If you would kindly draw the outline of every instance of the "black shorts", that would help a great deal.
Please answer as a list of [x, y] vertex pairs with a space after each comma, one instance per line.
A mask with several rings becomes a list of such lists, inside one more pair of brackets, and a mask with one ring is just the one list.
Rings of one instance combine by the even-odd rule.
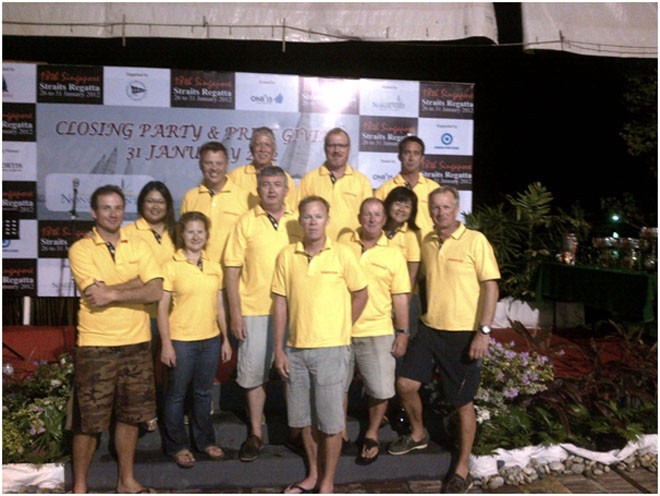
[[443, 399], [454, 406], [461, 406], [471, 402], [477, 394], [480, 382], [481, 359], [473, 360], [469, 358], [469, 349], [475, 331], [443, 331], [430, 328], [420, 321], [417, 335], [412, 338], [397, 374], [399, 376], [426, 384], [432, 380], [436, 365], [440, 368], [439, 380]]

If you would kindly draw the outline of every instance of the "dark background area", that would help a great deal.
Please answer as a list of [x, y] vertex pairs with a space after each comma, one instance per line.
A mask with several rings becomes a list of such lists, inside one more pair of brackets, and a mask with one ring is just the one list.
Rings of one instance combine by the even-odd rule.
[[121, 39], [97, 39], [3, 36], [3, 60], [58, 64], [156, 67], [205, 70], [296, 74], [308, 76], [380, 78], [475, 83], [475, 122], [473, 179], [474, 207], [485, 204], [492, 205], [522, 190], [531, 182], [539, 181], [553, 193], [556, 205], [566, 209], [577, 202], [593, 217], [599, 216], [599, 199], [628, 191], [634, 194], [644, 212], [653, 219], [656, 215], [658, 181], [646, 162], [629, 156], [620, 134], [625, 120], [629, 118], [623, 97], [628, 74], [656, 71], [657, 59], [644, 59], [585, 56], [553, 51], [522, 52], [520, 4], [495, 3], [499, 34], [499, 46], [483, 38], [437, 44], [421, 43], [379, 43], [354, 41], [310, 44], [274, 42], [127, 38], [124, 47]]

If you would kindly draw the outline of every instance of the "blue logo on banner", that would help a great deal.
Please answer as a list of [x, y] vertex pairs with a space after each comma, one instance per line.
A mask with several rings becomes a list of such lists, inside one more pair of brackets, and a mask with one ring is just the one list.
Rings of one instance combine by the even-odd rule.
[[8, 248], [11, 244], [11, 240], [5, 239], [3, 239], [2, 243], [3, 249]]
[[449, 133], [444, 133], [441, 137], [441, 142], [445, 145], [450, 145], [453, 141], [453, 136]]

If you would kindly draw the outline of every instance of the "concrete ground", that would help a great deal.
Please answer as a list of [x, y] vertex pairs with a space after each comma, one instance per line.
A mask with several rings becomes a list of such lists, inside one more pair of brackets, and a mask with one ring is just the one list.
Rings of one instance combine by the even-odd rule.
[[[566, 474], [555, 476], [551, 475], [532, 484], [516, 486], [507, 485], [492, 491], [474, 487], [468, 492], [472, 494], [494, 493], [499, 494], [648, 494], [658, 494], [658, 478], [657, 473], [653, 473], [643, 468], [638, 468], [631, 472], [625, 472], [613, 470], [595, 478], [586, 477], [582, 475]], [[427, 480], [405, 481], [400, 480], [376, 482], [354, 483], [336, 486], [336, 493], [341, 494], [361, 493], [366, 494], [440, 493], [442, 482], [438, 480]], [[195, 493], [254, 494], [266, 494], [281, 493], [283, 487], [279, 487], [223, 488], [206, 489]]]

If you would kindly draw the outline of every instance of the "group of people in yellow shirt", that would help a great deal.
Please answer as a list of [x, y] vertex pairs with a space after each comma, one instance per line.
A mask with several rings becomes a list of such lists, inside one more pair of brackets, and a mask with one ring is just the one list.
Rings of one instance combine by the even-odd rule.
[[[339, 456], [347, 440], [346, 417], [348, 390], [357, 364], [369, 397], [369, 424], [355, 462], [373, 464], [380, 454], [378, 431], [390, 398], [397, 393], [411, 420], [411, 432], [390, 444], [387, 452], [397, 456], [429, 445], [422, 420], [418, 387], [429, 380], [436, 363], [447, 373], [443, 384], [448, 400], [457, 405], [462, 433], [456, 468], [447, 483], [448, 490], [465, 492], [471, 481], [466, 467], [477, 425], [472, 400], [478, 387], [480, 360], [487, 351], [489, 327], [494, 315], [499, 274], [491, 246], [481, 234], [467, 229], [458, 221], [459, 195], [453, 187], [442, 187], [421, 174], [425, 144], [416, 136], [405, 137], [398, 146], [402, 172], [373, 192], [368, 177], [349, 166], [350, 135], [338, 127], [329, 131], [324, 139], [325, 164], [305, 174], [297, 187], [289, 174], [273, 164], [276, 153], [275, 134], [266, 127], [254, 129], [249, 147], [254, 161], [227, 173], [228, 155], [222, 143], [208, 142], [199, 149], [202, 182], [183, 197], [180, 220], [175, 225], [172, 198], [164, 183], [153, 181], [144, 187], [138, 199], [139, 220], [122, 229], [124, 198], [118, 187], [99, 188], [93, 196], [94, 235], [75, 243], [70, 250], [71, 269], [81, 293], [77, 362], [87, 363], [87, 373], [76, 373], [76, 411], [82, 421], [74, 426], [74, 492], [85, 492], [96, 433], [108, 429], [112, 406], [97, 407], [112, 385], [122, 384], [120, 401], [115, 397], [116, 439], [119, 462], [118, 492], [149, 492], [132, 475], [138, 424], [155, 419], [155, 387], [143, 383], [151, 369], [149, 341], [156, 332], [160, 340], [160, 361], [168, 370], [163, 409], [164, 450], [183, 469], [196, 465], [192, 447], [216, 460], [226, 455], [216, 443], [211, 418], [213, 382], [218, 362], [231, 360], [230, 332], [238, 344], [237, 383], [245, 389], [250, 431], [238, 454], [242, 462], [255, 460], [263, 448], [263, 418], [268, 378], [272, 364], [284, 380], [289, 427], [302, 438], [308, 464], [306, 477], [284, 488], [286, 493], [332, 492]], [[123, 374], [115, 359], [117, 348], [130, 355], [140, 345], [140, 373]], [[421, 265], [429, 306], [420, 323], [421, 303], [417, 293]], [[184, 404], [190, 388], [192, 393], [191, 441], [184, 425]], [[111, 367], [106, 356], [84, 356], [95, 349], [110, 349]], [[100, 391], [98, 370], [106, 370], [107, 391]]]

